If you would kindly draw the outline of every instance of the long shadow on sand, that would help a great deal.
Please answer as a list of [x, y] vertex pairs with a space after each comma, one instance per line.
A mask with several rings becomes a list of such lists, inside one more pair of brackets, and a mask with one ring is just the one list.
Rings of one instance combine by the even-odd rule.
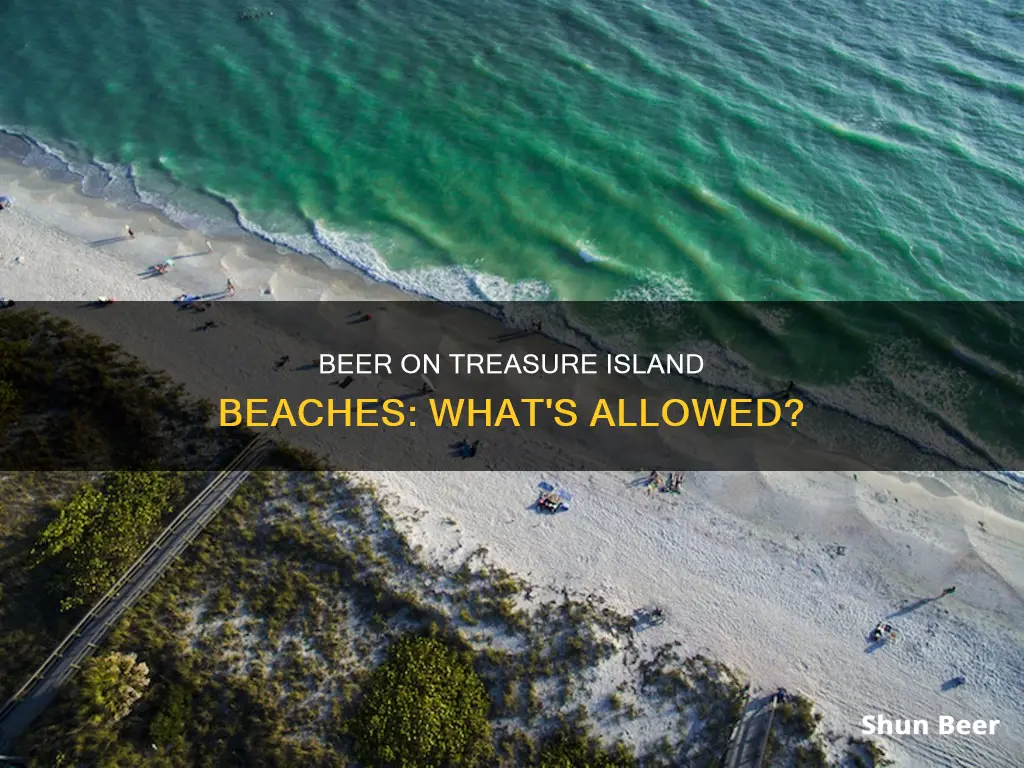
[[535, 332], [531, 330], [523, 330], [519, 331], [513, 331], [490, 337], [490, 339], [502, 343], [532, 336]]
[[97, 247], [126, 241], [132, 239], [130, 236], [119, 236], [89, 242], [89, 246]]
[[[211, 255], [213, 251], [200, 251], [187, 254], [169, 256], [163, 263], [169, 266], [173, 263], [184, 259], [207, 255]], [[145, 270], [136, 274], [141, 278], [144, 279], [161, 276], [165, 274], [161, 272], [157, 269], [158, 265], [154, 264]]]
[[890, 619], [900, 617], [915, 611], [939, 599], [935, 597], [918, 598], [915, 602], [909, 604], [890, 614], [885, 618]]

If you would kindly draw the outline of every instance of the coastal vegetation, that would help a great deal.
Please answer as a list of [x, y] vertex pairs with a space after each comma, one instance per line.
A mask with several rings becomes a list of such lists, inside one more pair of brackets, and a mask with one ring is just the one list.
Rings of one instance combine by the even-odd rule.
[[61, 504], [56, 515], [41, 532], [33, 550], [37, 566], [49, 566], [50, 588], [59, 597], [61, 610], [68, 610], [96, 600], [110, 588], [119, 576], [142, 552], [159, 531], [165, 518], [169, 517], [182, 495], [185, 482], [175, 473], [154, 471], [148, 472], [115, 471], [108, 473], [97, 483], [86, 483], [67, 501]]
[[134, 654], [114, 652], [87, 660], [81, 673], [81, 679], [77, 688], [82, 706], [80, 717], [89, 724], [99, 726], [116, 723], [128, 715], [135, 704], [144, 694], [150, 683], [149, 669], [145, 663], [139, 662]]
[[[390, 500], [352, 477], [316, 470], [256, 473], [175, 566], [112, 632], [101, 654], [130, 654], [149, 668], [152, 681], [126, 717], [97, 719], [81, 706], [89, 680], [80, 675], [19, 746], [38, 764], [146, 764], [160, 766], [228, 764], [533, 766], [549, 768], [715, 765], [721, 759], [743, 701], [743, 678], [709, 658], [680, 656], [676, 646], [664, 646], [648, 657], [639, 651], [628, 619], [603, 606], [597, 597], [556, 592], [541, 600], [538, 588], [488, 563], [486, 551], [474, 551], [455, 569], [422, 559], [405, 537]], [[790, 764], [798, 749], [823, 742], [816, 734], [810, 740], [777, 739], [776, 764]], [[661, 738], [631, 744], [637, 723], [657, 722]], [[609, 691], [600, 670], [625, 669]]]
[[619, 743], [610, 748], [603, 745], [599, 739], [594, 737], [587, 726], [569, 725], [554, 733], [545, 743], [536, 762], [539, 768], [575, 768], [579, 766], [590, 768], [635, 768], [637, 762], [631, 751], [624, 744]]
[[410, 768], [427, 765], [447, 765], [456, 768], [475, 768], [492, 752], [491, 727], [488, 718], [490, 702], [483, 683], [472, 667], [472, 656], [461, 654], [436, 637], [404, 636], [392, 645], [385, 662], [376, 669], [370, 679], [353, 725], [357, 757], [367, 766]]
[[80, 469], [84, 470], [168, 468], [207, 469], [237, 452], [252, 435], [242, 431], [214, 430], [208, 424], [213, 411], [211, 404], [190, 398], [167, 375], [153, 373], [115, 346], [82, 331], [69, 322], [35, 309], [6, 309], [0, 312], [0, 464], [4, 469], [30, 471]]
[[[421, 512], [399, 512], [393, 500], [353, 476], [317, 470], [310, 457], [283, 448], [272, 460], [287, 471], [257, 471], [158, 583], [118, 623], [96, 654], [16, 746], [37, 766], [106, 765], [200, 766], [217, 765], [428, 765], [559, 768], [622, 768], [719, 764], [745, 700], [741, 675], [704, 656], [684, 657], [675, 644], [642, 653], [631, 620], [608, 608], [599, 597], [540, 587], [493, 565], [482, 548], [452, 566], [425, 558], [404, 532]], [[0, 473], [0, 567], [6, 575], [0, 597], [0, 694], [9, 695], [67, 632], [86, 607], [146, 545], [202, 478], [198, 472], [164, 472], [149, 464], [140, 471], [21, 471]], [[191, 439], [152, 443], [155, 455], [215, 460], [226, 448], [193, 419], [196, 407], [174, 398], [151, 427]], [[17, 382], [14, 419], [36, 419], [47, 428], [35, 444], [56, 448], [62, 424], [24, 406], [35, 397]], [[773, 765], [788, 765], [822, 739], [812, 730], [792, 738], [780, 732], [774, 742]], [[117, 435], [105, 436], [98, 421], [93, 436], [112, 466], [121, 449]], [[22, 358], [14, 367], [61, 366], [45, 344], [35, 363]], [[141, 368], [131, 386], [151, 390], [144, 397], [163, 397]], [[101, 375], [80, 358], [83, 386], [92, 386]], [[858, 744], [859, 766], [882, 763]], [[115, 365], [104, 354], [95, 353], [93, 365]], [[25, 371], [5, 381], [24, 382]]]

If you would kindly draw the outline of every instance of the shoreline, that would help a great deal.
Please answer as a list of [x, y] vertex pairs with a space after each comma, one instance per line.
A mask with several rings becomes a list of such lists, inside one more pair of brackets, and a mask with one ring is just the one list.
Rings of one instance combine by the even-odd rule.
[[[144, 203], [129, 209], [102, 198], [88, 197], [75, 185], [50, 179], [39, 169], [0, 159], [0, 193], [9, 195], [16, 203], [2, 213], [18, 232], [0, 255], [0, 296], [17, 300], [93, 301], [103, 295], [126, 301], [169, 302], [182, 294], [202, 295], [221, 292], [230, 279], [239, 301], [428, 301], [375, 281], [350, 268], [333, 268], [316, 259], [264, 241], [254, 235], [207, 237], [176, 223]], [[895, 447], [908, 440], [898, 429], [881, 426], [841, 409], [825, 406], [829, 420], [827, 429], [850, 435], [849, 427], [857, 428], [861, 445], [880, 440]], [[566, 342], [579, 349], [609, 351], [556, 315], [545, 327], [544, 346], [559, 347]], [[507, 329], [490, 311], [454, 306], [455, 310], [482, 313], [481, 325]], [[690, 376], [681, 385], [697, 394], [710, 392], [708, 383]], [[146, 271], [169, 258], [176, 260], [172, 270], [159, 277]], [[830, 441], [802, 434], [819, 452], [832, 453]], [[726, 385], [714, 389], [716, 395], [751, 397], [750, 393]], [[1020, 479], [1011, 474], [997, 480], [1015, 491], [1024, 490]], [[137, 237], [125, 238], [125, 228], [131, 226]], [[965, 468], [950, 460], [948, 469]], [[664, 389], [665, 383], [658, 381], [655, 388]]]
[[[238, 300], [329, 301], [432, 301], [431, 295], [412, 293], [339, 258], [334, 266], [314, 254], [276, 243], [234, 221], [237, 233], [208, 236], [174, 220], [170, 215], [142, 201], [129, 205], [84, 193], [84, 177], [69, 169], [63, 173], [20, 162], [33, 152], [45, 152], [47, 148], [18, 133], [0, 130], [0, 191], [17, 201], [8, 213], [23, 210], [39, 222], [80, 241], [74, 258], [67, 259], [71, 276], [54, 269], [49, 286], [20, 279], [23, 300], [55, 300], [52, 283], [70, 277], [91, 287], [71, 297], [62, 291], [59, 300], [112, 296], [121, 300], [170, 300], [182, 294], [203, 295], [220, 292], [231, 280]], [[881, 421], [887, 411], [874, 412], [854, 389], [835, 400], [827, 386], [821, 390], [813, 384], [800, 396], [823, 409], [830, 419], [819, 434], [804, 434], [823, 451], [832, 452], [832, 434], [849, 434], [852, 426], [865, 446], [876, 442], [896, 449], [905, 444], [936, 457], [944, 470], [989, 469], [992, 479], [1024, 494], [1024, 475], [998, 471], [999, 459], [988, 453], [988, 445], [968, 432], [935, 430], [934, 419], [944, 422], [944, 413], [913, 412], [906, 424]], [[765, 374], [743, 365], [689, 378], [685, 385], [741, 397], [764, 397]], [[561, 312], [546, 317], [544, 336], [582, 351], [621, 352], [613, 337], [606, 342]], [[515, 327], [527, 324], [535, 318], [514, 316], [507, 302], [484, 300], [477, 296], [475, 310], [486, 304], [484, 315]], [[136, 278], [169, 257], [176, 259], [172, 270], [159, 278], [115, 281], [118, 263], [133, 268]], [[100, 264], [106, 284], [84, 267], [86, 263]], [[129, 242], [119, 242], [127, 225], [140, 235]], [[19, 299], [4, 288], [0, 281], [0, 296]], [[722, 352], [717, 341], [707, 352]], [[214, 252], [205, 252], [209, 242]], [[70, 242], [61, 246], [70, 251]]]
[[[639, 605], [663, 605], [669, 621], [644, 633], [642, 645], [677, 639], [690, 651], [706, 653], [746, 672], [757, 686], [797, 688], [821, 705], [827, 727], [846, 733], [865, 715], [881, 710], [896, 716], [928, 716], [942, 708], [967, 716], [1003, 718], [1008, 730], [981, 745], [966, 739], [959, 750], [981, 749], [993, 766], [1024, 747], [1024, 719], [1013, 714], [1012, 694], [1024, 684], [1024, 671], [1012, 655], [1024, 640], [1024, 501], [969, 472], [929, 479], [899, 473], [771, 472], [691, 473], [677, 498], [631, 492], [629, 472], [356, 472], [396, 495], [409, 517], [407, 530], [428, 556], [447, 560], [485, 546], [498, 565], [526, 575], [541, 586], [568, 587], [596, 594], [627, 615]], [[186, 258], [164, 277], [139, 280], [137, 273], [171, 255], [202, 253], [206, 238], [148, 212], [126, 211], [68, 188], [53, 190], [46, 179], [9, 181], [7, 165], [0, 163], [0, 181], [16, 205], [0, 214], [0, 295], [91, 302], [117, 282], [118, 299], [163, 302], [172, 318], [171, 298], [178, 293], [219, 290], [230, 276], [241, 298], [303, 299], [326, 293], [296, 270], [264, 263], [228, 238], [210, 238], [215, 254]], [[876, 653], [865, 652], [863, 636], [880, 618], [902, 610], [916, 597], [935, 594], [949, 583], [957, 583], [957, 600], [905, 613], [897, 621], [906, 641]], [[208, 398], [222, 385], [217, 374], [218, 356], [198, 343], [193, 366], [180, 373], [195, 395]], [[540, 480], [568, 487], [576, 498], [569, 513], [545, 518], [527, 510]], [[909, 765], [955, 764], [963, 753], [936, 754], [933, 747], [912, 738], [885, 743]], [[315, 334], [262, 336], [265, 356], [316, 348]], [[163, 349], [156, 333], [129, 351], [151, 367], [168, 370], [168, 361], [182, 358]], [[362, 295], [355, 281], [328, 288], [347, 300], [374, 301], [373, 285]], [[953, 695], [940, 691], [942, 680], [966, 669], [972, 683]], [[137, 215], [136, 237], [93, 248], [89, 241], [121, 236]], [[118, 320], [116, 311], [77, 314], [93, 326]], [[280, 385], [308, 391], [307, 377], [283, 377]], [[263, 297], [262, 287], [273, 281], [273, 297]], [[178, 328], [181, 338], [195, 338], [190, 328]], [[830, 548], [839, 543], [848, 554], [838, 556]]]
[[[246, 219], [231, 203], [209, 192], [180, 189], [182, 193], [221, 211], [225, 217], [215, 220], [196, 210], [177, 208], [167, 199], [164, 207], [146, 201], [129, 168], [122, 176], [113, 176], [112, 169], [91, 159], [77, 164], [62, 157], [62, 152], [16, 129], [0, 127], [0, 182], [6, 183], [5, 174], [10, 171], [16, 183], [35, 178], [37, 186], [48, 191], [51, 186], [69, 190], [76, 200], [103, 202], [119, 211], [139, 211], [173, 229], [182, 229], [202, 234], [205, 239], [226, 241], [242, 246], [249, 255], [258, 260], [277, 264], [286, 257], [295, 272], [316, 279], [316, 284], [329, 285], [338, 282], [341, 287], [333, 286], [343, 298], [353, 290], [369, 292], [371, 298], [379, 290], [388, 298], [408, 300], [481, 301], [477, 285], [482, 278], [489, 282], [495, 277], [458, 268], [458, 274], [470, 280], [454, 299], [441, 298], [427, 289], [406, 284], [371, 245], [354, 235], [346, 248], [322, 241], [331, 231], [297, 234], [268, 232]], [[98, 174], [105, 175], [104, 191], [120, 183], [130, 185], [130, 200], [111, 199], [104, 194], [91, 195], [84, 190]], [[484, 298], [488, 302], [527, 300], [535, 297], [517, 295], [518, 284], [506, 284], [510, 295], [500, 299]], [[446, 272], [446, 267], [430, 266], [418, 271], [418, 278], [430, 281], [438, 274]], [[365, 258], [359, 259], [352, 254], [352, 250], [365, 251]], [[307, 299], [313, 294], [311, 289], [302, 297]], [[50, 167], [47, 160], [57, 164], [57, 168]]]
[[[87, 196], [75, 182], [48, 178], [47, 171], [0, 155], [0, 191], [15, 201], [5, 215], [23, 212], [48, 229], [62, 233], [70, 244], [71, 237], [77, 239], [79, 255], [89, 252], [108, 268], [116, 262], [141, 272], [169, 257], [177, 259], [173, 270], [144, 289], [123, 291], [115, 298], [152, 300], [158, 297], [170, 300], [177, 293], [202, 293], [221, 287], [229, 276], [247, 301], [268, 298], [280, 300], [422, 300], [387, 283], [381, 283], [347, 265], [332, 267], [315, 258], [265, 240], [252, 233], [207, 235], [176, 222], [160, 210], [142, 201], [130, 208], [102, 197]], [[130, 226], [137, 236], [131, 240], [122, 237]], [[96, 282], [80, 271], [77, 276], [96, 286]], [[213, 246], [213, 252], [207, 253], [207, 243]], [[263, 292], [269, 286], [273, 296]], [[80, 265], [68, 264], [70, 270]]]

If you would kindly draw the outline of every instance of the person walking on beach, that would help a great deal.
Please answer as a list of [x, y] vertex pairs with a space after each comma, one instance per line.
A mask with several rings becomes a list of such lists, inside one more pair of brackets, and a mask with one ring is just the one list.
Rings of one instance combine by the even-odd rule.
[[126, 230], [127, 234], [130, 239], [134, 239], [135, 235], [135, 234], [130, 226], [131, 225], [126, 225]]
[[226, 284], [226, 289], [228, 296], [234, 296], [235, 292], [235, 288], [230, 278], [228, 278]]

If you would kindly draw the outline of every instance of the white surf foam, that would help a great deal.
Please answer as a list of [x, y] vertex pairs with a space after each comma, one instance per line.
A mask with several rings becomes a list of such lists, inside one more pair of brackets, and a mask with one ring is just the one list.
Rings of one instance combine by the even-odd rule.
[[[141, 184], [130, 166], [96, 162], [73, 146], [57, 147], [39, 141], [17, 129], [4, 130], [23, 139], [31, 148], [22, 163], [76, 178], [83, 193], [128, 206], [144, 203], [158, 210], [176, 223], [209, 236], [246, 232], [283, 249], [313, 257], [330, 266], [347, 265], [374, 280], [418, 296], [459, 304], [472, 303], [511, 324], [526, 327], [541, 318], [524, 315], [521, 302], [556, 302], [552, 287], [539, 280], [510, 281], [460, 265], [420, 267], [406, 270], [393, 269], [369, 236], [333, 230], [317, 222], [310, 222], [310, 233], [271, 232], [244, 214], [235, 202], [208, 190], [204, 194], [225, 210], [223, 216], [198, 213], [191, 207], [176, 204], [178, 185], [169, 179], [169, 191], [154, 191]], [[803, 388], [820, 404], [863, 423], [920, 443], [952, 459], [966, 449], [952, 436], [936, 427], [921, 435], [919, 420], [908, 421], [906, 410], [871, 406], [876, 399], [853, 383], [838, 388], [818, 387]], [[711, 341], [696, 349], [708, 363], [698, 380], [746, 395], [762, 396], [776, 384], [755, 372], [745, 359]], [[626, 329], [586, 328], [562, 313], [555, 319], [545, 315], [544, 333], [572, 346], [609, 351], [640, 348], [644, 342]], [[699, 298], [682, 277], [641, 268], [614, 297], [613, 301], [672, 302]], [[897, 365], [892, 372], [899, 380], [896, 386], [920, 406], [933, 400], [935, 377], [908, 379]], [[580, 240], [579, 257], [586, 262], [607, 266], [613, 262]], [[766, 326], [777, 333], [785, 333], [786, 316], [765, 317]], [[1010, 483], [1024, 485], [1024, 475], [1017, 473], [995, 473]], [[967, 442], [979, 444], [977, 436], [965, 432], [957, 425]], [[182, 198], [200, 195], [182, 190]], [[947, 392], [946, 403], [956, 397]]]

